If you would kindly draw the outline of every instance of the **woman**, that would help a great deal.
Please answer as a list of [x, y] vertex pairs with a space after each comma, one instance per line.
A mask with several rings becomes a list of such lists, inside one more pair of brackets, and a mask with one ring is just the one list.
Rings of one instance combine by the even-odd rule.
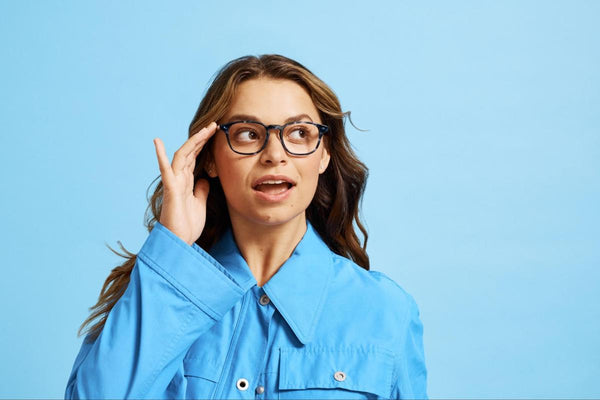
[[[344, 130], [344, 116], [335, 93], [301, 64], [279, 55], [245, 56], [225, 64], [211, 84], [190, 126], [188, 140], [176, 151], [170, 164], [161, 139], [154, 140], [161, 178], [150, 203], [153, 216], [147, 223], [150, 234], [137, 255], [133, 254], [107, 278], [98, 301], [82, 329], [98, 316], [101, 320], [89, 328], [68, 380], [65, 398], [251, 398], [310, 399], [427, 398], [422, 329], [418, 308], [412, 297], [383, 273], [370, 270], [366, 248], [367, 234], [358, 217], [359, 205], [366, 184], [367, 170], [352, 151]], [[353, 228], [354, 221], [365, 237], [362, 248]]]

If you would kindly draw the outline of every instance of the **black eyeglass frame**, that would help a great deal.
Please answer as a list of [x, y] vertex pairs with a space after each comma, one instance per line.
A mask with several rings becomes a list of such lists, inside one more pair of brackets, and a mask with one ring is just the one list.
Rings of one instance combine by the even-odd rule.
[[[293, 155], [308, 155], [314, 153], [318, 148], [323, 134], [329, 131], [329, 126], [307, 121], [295, 121], [287, 123], [283, 125], [266, 125], [258, 121], [246, 120], [239, 120], [237, 121], [233, 121], [226, 124], [220, 124], [216, 127], [226, 134], [228, 144], [232, 151], [239, 154], [246, 155], [252, 155], [260, 153], [266, 146], [268, 142], [271, 129], [277, 129], [280, 141], [285, 151]], [[261, 125], [266, 129], [266, 135], [265, 140], [261, 148], [255, 152], [249, 153], [237, 151], [233, 147], [230, 142], [229, 133], [228, 129], [235, 123], [253, 123]], [[289, 150], [285, 145], [282, 133], [285, 128], [290, 125], [297, 124], [299, 123], [315, 125], [319, 131], [319, 137], [315, 148], [311, 151], [307, 153], [295, 153]]]

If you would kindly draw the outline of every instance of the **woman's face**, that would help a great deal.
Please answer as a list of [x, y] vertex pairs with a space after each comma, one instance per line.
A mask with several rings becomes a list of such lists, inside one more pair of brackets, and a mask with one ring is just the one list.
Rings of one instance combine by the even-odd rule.
[[[233, 152], [229, 146], [224, 132], [220, 130], [215, 134], [213, 150], [214, 164], [208, 175], [212, 177], [218, 176], [224, 191], [230, 215], [233, 220], [243, 218], [247, 222], [270, 225], [281, 224], [303, 215], [313, 198], [317, 186], [319, 174], [323, 173], [327, 167], [330, 157], [324, 142], [326, 135], [314, 153], [302, 156], [288, 154], [282, 146], [276, 130], [272, 130], [267, 145], [260, 153], [252, 155], [243, 155]], [[235, 95], [228, 111], [219, 122], [223, 124], [237, 120], [250, 119], [268, 125], [274, 124], [283, 125], [289, 120], [296, 121], [300, 120], [321, 123], [318, 112], [309, 95], [301, 86], [291, 80], [263, 78], [256, 78], [245, 81], [238, 85]], [[289, 190], [288, 183], [255, 185], [256, 181], [267, 175], [282, 175], [295, 183]]]

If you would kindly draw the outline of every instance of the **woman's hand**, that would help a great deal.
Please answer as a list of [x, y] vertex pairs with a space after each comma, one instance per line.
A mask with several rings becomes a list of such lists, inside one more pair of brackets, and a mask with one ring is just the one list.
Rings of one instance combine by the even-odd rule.
[[216, 131], [216, 122], [211, 123], [193, 135], [174, 153], [173, 162], [169, 163], [162, 140], [158, 138], [154, 140], [163, 186], [163, 196], [161, 214], [159, 218], [159, 222], [188, 244], [192, 245], [202, 233], [206, 220], [206, 204], [209, 191], [209, 182], [205, 179], [199, 179], [194, 186], [194, 178], [193, 173], [197, 156], [207, 141]]

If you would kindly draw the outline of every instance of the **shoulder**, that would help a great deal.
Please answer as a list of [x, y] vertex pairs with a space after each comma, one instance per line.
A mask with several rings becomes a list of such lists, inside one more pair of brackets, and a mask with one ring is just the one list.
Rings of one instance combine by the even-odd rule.
[[336, 313], [329, 313], [324, 325], [328, 328], [325, 332], [331, 332], [337, 324], [344, 324], [344, 340], [349, 343], [374, 345], [391, 355], [390, 364], [383, 362], [391, 375], [392, 395], [385, 398], [426, 398], [426, 380], [427, 374], [423, 344], [423, 327], [414, 297], [398, 283], [383, 272], [375, 270], [366, 270], [350, 260], [336, 254], [333, 258], [334, 275], [331, 286], [329, 301], [335, 307]]
[[385, 314], [385, 319], [397, 327], [400, 324], [406, 324], [413, 314], [420, 314], [414, 297], [398, 283], [383, 272], [376, 270], [366, 270], [351, 260], [342, 256], [334, 254], [333, 259], [334, 276], [332, 284], [332, 290], [337, 295], [351, 302], [358, 301]]

